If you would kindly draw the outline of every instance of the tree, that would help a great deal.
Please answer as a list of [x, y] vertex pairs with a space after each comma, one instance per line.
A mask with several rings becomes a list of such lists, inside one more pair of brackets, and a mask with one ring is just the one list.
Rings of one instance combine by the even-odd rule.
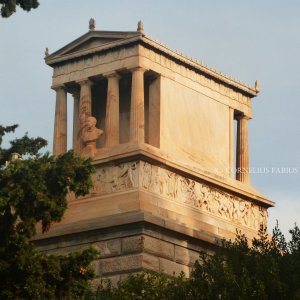
[[295, 300], [300, 298], [300, 229], [296, 225], [290, 232], [292, 236], [291, 241], [287, 243], [277, 224], [273, 232], [273, 237], [269, 236], [263, 227], [259, 232], [258, 237], [249, 242], [243, 234], [237, 234], [235, 241], [224, 241], [217, 247], [214, 255], [210, 255], [205, 252], [201, 253], [199, 259], [195, 264], [190, 278], [186, 278], [183, 274], [177, 277], [171, 277], [163, 274], [145, 273], [129, 276], [127, 280], [120, 282], [115, 288], [108, 282], [103, 280], [99, 286], [97, 292], [89, 295], [88, 299], [145, 299], [158, 300], [162, 299], [199, 300], [203, 299], [208, 300], [223, 299], [227, 300], [274, 299]]
[[[75, 156], [71, 151], [57, 157], [52, 156], [48, 153], [40, 154], [40, 150], [48, 143], [42, 138], [30, 138], [26, 135], [22, 138], [11, 141], [8, 149], [1, 148], [3, 136], [7, 133], [15, 131], [17, 125], [5, 127], [0, 126], [0, 255], [0, 299], [75, 299], [81, 297], [89, 286], [89, 280], [94, 276], [93, 271], [89, 268], [90, 264], [97, 256], [97, 251], [93, 249], [86, 249], [82, 252], [72, 253], [66, 256], [45, 255], [37, 250], [32, 240], [36, 233], [36, 227], [40, 224], [43, 232], [49, 231], [51, 223], [60, 221], [67, 207], [66, 195], [70, 191], [74, 192], [76, 196], [85, 195], [92, 185], [91, 174], [93, 170], [89, 160]], [[14, 153], [18, 153], [23, 158], [9, 161]]]
[[[210, 256], [203, 252], [200, 257], [203, 263], [196, 262], [190, 284], [198, 287], [192, 290], [193, 299], [216, 299], [216, 297], [222, 299], [287, 299], [287, 288], [280, 275], [281, 260], [287, 255], [286, 249], [283, 241], [283, 236], [276, 226], [272, 239], [270, 239], [265, 229], [261, 229], [258, 238], [254, 238], [251, 247], [244, 235], [238, 234], [234, 242], [227, 241], [223, 241], [222, 247], [218, 248], [214, 256]], [[206, 291], [205, 295], [199, 295], [204, 290]]]
[[16, 12], [16, 7], [19, 6], [24, 10], [28, 12], [32, 9], [36, 9], [39, 5], [39, 2], [36, 0], [0, 0], [1, 10], [1, 16], [7, 18], [11, 16], [12, 14]]
[[167, 300], [165, 299], [174, 300], [181, 300], [188, 299], [189, 292], [189, 287], [188, 282], [183, 273], [181, 273], [178, 277], [174, 276], [168, 276], [164, 274], [152, 272], [144, 272], [128, 276], [126, 280], [118, 282], [116, 287], [113, 286], [109, 280], [102, 280], [96, 292], [87, 294], [84, 299], [90, 299], [97, 300], [95, 299], [116, 300], [132, 300], [136, 299]]

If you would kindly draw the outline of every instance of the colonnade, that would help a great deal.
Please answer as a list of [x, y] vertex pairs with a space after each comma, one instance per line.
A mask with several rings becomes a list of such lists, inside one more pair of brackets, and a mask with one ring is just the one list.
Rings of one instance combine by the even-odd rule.
[[[130, 70], [132, 74], [131, 89], [130, 120], [130, 127], [129, 142], [142, 143], [145, 141], [145, 116], [144, 112], [145, 108], [144, 89], [144, 75], [145, 69], [138, 67]], [[112, 147], [119, 144], [119, 128], [120, 124], [119, 107], [120, 98], [119, 91], [119, 81], [120, 77], [116, 71], [102, 74], [108, 80], [106, 108], [105, 127], [105, 147]], [[92, 108], [92, 88], [93, 82], [88, 78], [77, 82], [80, 86], [80, 91], [73, 92], [74, 104], [73, 129], [73, 147], [75, 152], [79, 153], [84, 145], [81, 139], [80, 134], [82, 128], [87, 117], [91, 116]], [[53, 87], [56, 92], [56, 101], [53, 148], [53, 154], [58, 155], [67, 152], [67, 90], [65, 85]], [[242, 113], [235, 117], [237, 121], [236, 154], [236, 180], [249, 184], [249, 169], [248, 146], [248, 117]]]
[[[145, 138], [144, 101], [144, 75], [145, 69], [138, 67], [130, 70], [132, 73], [130, 122], [130, 142], [143, 143]], [[120, 77], [116, 71], [102, 74], [108, 80], [105, 126], [105, 147], [111, 147], [119, 144], [119, 86], [119, 81]], [[80, 92], [73, 92], [74, 104], [73, 127], [73, 147], [75, 152], [79, 153], [83, 146], [80, 136], [80, 132], [84, 125], [86, 118], [91, 115], [92, 109], [92, 88], [93, 82], [87, 78], [77, 82], [80, 86]], [[64, 85], [53, 87], [56, 92], [56, 102], [54, 130], [53, 155], [59, 155], [67, 151], [67, 89]]]

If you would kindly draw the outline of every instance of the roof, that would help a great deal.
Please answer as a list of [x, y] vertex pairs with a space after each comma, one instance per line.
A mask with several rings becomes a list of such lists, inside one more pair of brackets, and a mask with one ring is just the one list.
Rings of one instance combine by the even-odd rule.
[[258, 86], [251, 87], [241, 82], [211, 68], [206, 65], [175, 51], [172, 50], [164, 44], [160, 43], [144, 34], [142, 31], [101, 31], [91, 30], [78, 38], [50, 55], [46, 55], [45, 60], [46, 64], [53, 67], [63, 62], [75, 59], [79, 57], [89, 56], [93, 54], [103, 52], [113, 48], [118, 48], [123, 46], [127, 46], [131, 44], [139, 43], [144, 45], [171, 57], [178, 62], [186, 65], [191, 68], [208, 76], [235, 88], [247, 94], [251, 97], [255, 97], [259, 93]]

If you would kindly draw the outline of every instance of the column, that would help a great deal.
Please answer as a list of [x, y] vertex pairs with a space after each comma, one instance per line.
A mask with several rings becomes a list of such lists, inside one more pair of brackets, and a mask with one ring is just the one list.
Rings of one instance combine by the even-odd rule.
[[67, 150], [67, 95], [66, 91], [63, 86], [59, 86], [57, 87], [53, 87], [53, 88], [56, 92], [56, 97], [55, 118], [54, 129], [53, 150], [53, 154], [55, 155], [59, 155], [66, 152]]
[[148, 123], [148, 140], [149, 144], [158, 148], [160, 147], [160, 115], [161, 83], [161, 76], [157, 76], [151, 83], [149, 86], [149, 102]]
[[105, 147], [111, 147], [119, 144], [119, 76], [115, 72], [107, 74], [103, 74], [108, 78], [107, 101], [106, 108], [105, 131]]
[[249, 168], [248, 146], [248, 120], [249, 118], [244, 115], [241, 115], [237, 117], [237, 135], [236, 164], [237, 171], [236, 172], [236, 179], [244, 183], [248, 184], [250, 183]]
[[228, 176], [231, 176], [229, 177], [234, 178], [235, 173], [234, 170], [234, 131], [235, 126], [234, 125], [234, 109], [230, 107], [229, 108], [229, 150], [228, 148], [229, 154], [229, 169]]
[[80, 140], [80, 128], [79, 115], [80, 97], [80, 92], [78, 91], [73, 91], [72, 95], [73, 97], [73, 140], [73, 147], [74, 153], [78, 154], [80, 149], [79, 150]]
[[132, 70], [132, 81], [131, 100], [130, 123], [130, 141], [133, 142], [143, 143], [144, 141], [144, 102], [144, 69], [139, 67]]
[[87, 117], [91, 116], [92, 108], [92, 89], [91, 89], [93, 82], [88, 79], [84, 79], [86, 80], [79, 81], [80, 87], [80, 92], [79, 113], [79, 130], [78, 145], [78, 149], [79, 153], [80, 151], [84, 146], [81, 139], [81, 132], [85, 124], [85, 121]]

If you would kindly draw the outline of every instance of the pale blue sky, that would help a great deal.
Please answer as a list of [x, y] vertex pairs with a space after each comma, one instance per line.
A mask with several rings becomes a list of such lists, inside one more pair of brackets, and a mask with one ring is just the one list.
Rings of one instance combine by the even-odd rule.
[[299, 116], [300, 108], [300, 1], [263, 1], [259, 0], [243, 1], [223, 1], [211, 0], [199, 1], [154, 0], [150, 1], [118, 0], [105, 1], [89, 0], [84, 1], [60, 0], [43, 0], [38, 9], [28, 13], [19, 10], [10, 19], [0, 19], [0, 99], [1, 103], [0, 122], [7, 125], [14, 123], [20, 123], [19, 136], [28, 131], [31, 136], [41, 136], [49, 140], [49, 149], [52, 149], [52, 138], [54, 114], [55, 94], [50, 88], [52, 71], [43, 61], [45, 47], [48, 47], [51, 53], [88, 31], [88, 21], [93, 16], [96, 20], [97, 30], [136, 30], [137, 21], [143, 19], [146, 34], [166, 43], [173, 49], [178, 50], [252, 86], [257, 78], [261, 84], [261, 93], [253, 102], [254, 119], [250, 122], [249, 135], [251, 166], [257, 168], [296, 168], [296, 173], [290, 174], [252, 174], [252, 184], [262, 193], [278, 203], [276, 208], [269, 210], [270, 220], [270, 227], [274, 227], [275, 219], [279, 220], [280, 226], [285, 232], [295, 222], [300, 223], [300, 124]]

